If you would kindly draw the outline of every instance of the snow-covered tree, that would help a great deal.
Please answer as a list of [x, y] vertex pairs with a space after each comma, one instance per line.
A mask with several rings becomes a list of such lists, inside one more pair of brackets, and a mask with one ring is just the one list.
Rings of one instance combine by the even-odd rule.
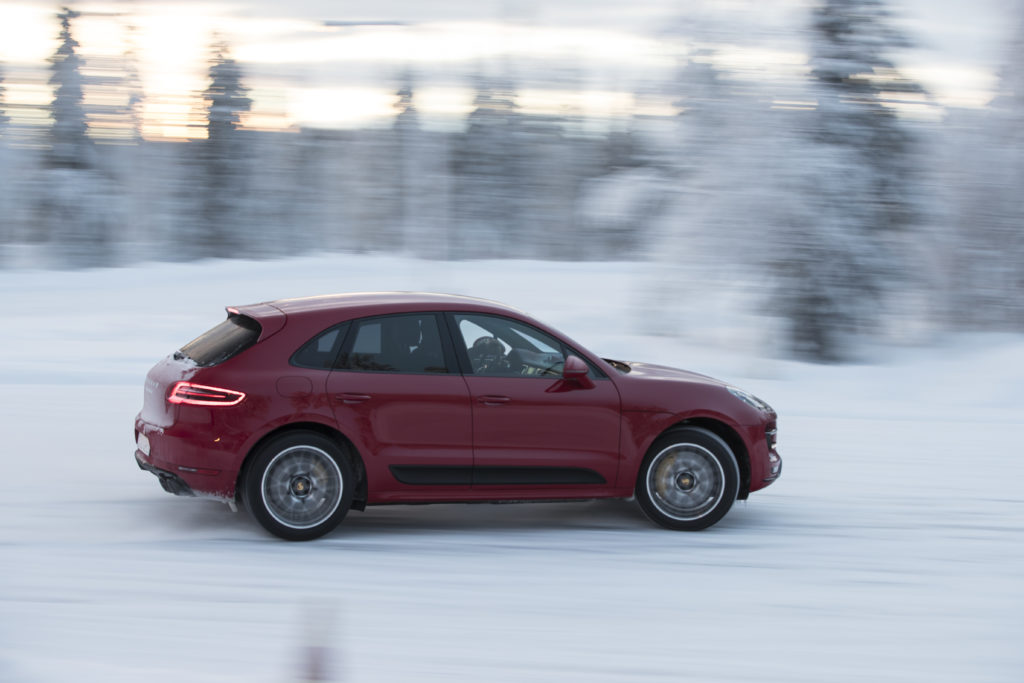
[[[5, 114], [5, 106], [3, 80], [4, 75], [2, 63], [0, 66], [0, 246], [11, 240], [14, 232], [13, 206], [11, 200], [13, 195], [10, 190], [11, 181], [10, 177], [11, 171], [6, 138], [4, 133], [10, 119]], [[0, 267], [3, 267], [3, 254], [0, 254]]]
[[[780, 112], [771, 110], [755, 84], [745, 83], [716, 65], [716, 53], [706, 48], [695, 48], [686, 57], [669, 86], [676, 112], [674, 144], [668, 144], [656, 170], [661, 173], [646, 183], [651, 230], [648, 245], [652, 262], [651, 282], [647, 299], [639, 303], [644, 327], [652, 333], [695, 336], [709, 339], [708, 334], [723, 334], [730, 326], [720, 321], [725, 301], [746, 299], [757, 309], [756, 295], [739, 295], [762, 277], [763, 254], [776, 236], [768, 219], [771, 211], [788, 199], [775, 183], [780, 160], [793, 151], [783, 140], [785, 122]], [[727, 344], [738, 340], [716, 337], [715, 341]], [[758, 343], [769, 342], [763, 334]], [[663, 189], [667, 182], [672, 191]]]
[[960, 173], [954, 182], [959, 195], [956, 217], [953, 258], [950, 270], [951, 324], [963, 328], [1024, 330], [1024, 212], [1024, 52], [1024, 4], [1020, 4], [1015, 36], [1011, 40], [1007, 61], [1001, 71], [996, 97], [979, 117], [964, 149], [956, 160]]
[[50, 131], [51, 146], [46, 159], [47, 169], [29, 179], [34, 216], [31, 223], [35, 232], [31, 240], [47, 243], [54, 265], [76, 268], [110, 265], [114, 256], [113, 231], [124, 221], [120, 213], [123, 199], [121, 189], [99, 166], [88, 130], [84, 107], [84, 80], [81, 70], [83, 63], [75, 49], [78, 45], [72, 35], [72, 20], [80, 15], [65, 6], [56, 16], [60, 25], [60, 45], [50, 60], [54, 98], [49, 108], [53, 121]]
[[132, 140], [137, 144], [142, 141], [142, 112], [144, 97], [144, 91], [138, 69], [138, 57], [136, 51], [136, 28], [133, 24], [126, 27], [126, 42], [128, 46], [125, 52], [125, 65], [124, 86], [127, 96], [127, 101], [125, 107], [128, 120], [131, 128]]
[[215, 47], [209, 70], [210, 83], [203, 94], [207, 107], [207, 139], [211, 146], [221, 146], [227, 148], [236, 144], [237, 137], [235, 134], [239, 126], [241, 113], [250, 110], [252, 101], [247, 95], [249, 91], [242, 83], [242, 68], [229, 54], [227, 43], [220, 42]]
[[731, 137], [725, 133], [736, 108], [734, 99], [713, 63], [714, 51], [700, 48], [687, 58], [684, 66], [680, 69], [672, 86], [676, 96], [673, 105], [677, 108], [678, 140], [673, 150], [675, 154], [675, 166], [697, 173], [715, 152], [715, 147], [730, 141]]
[[83, 102], [83, 77], [81, 71], [82, 61], [74, 49], [79, 45], [71, 35], [71, 20], [79, 16], [78, 12], [65, 7], [57, 15], [61, 28], [59, 36], [61, 42], [55, 54], [49, 59], [51, 67], [50, 85], [55, 86], [54, 98], [50, 106], [50, 113], [52, 117], [50, 163], [54, 168], [87, 168], [91, 166], [91, 142], [87, 134], [87, 125]]
[[243, 219], [250, 169], [244, 132], [239, 127], [242, 113], [250, 110], [252, 101], [247, 95], [248, 89], [243, 84], [241, 66], [229, 55], [227, 43], [219, 42], [215, 46], [209, 69], [209, 85], [203, 94], [207, 116], [207, 138], [192, 143], [197, 149], [196, 159], [200, 166], [197, 177], [198, 220], [179, 234], [179, 253], [186, 258], [219, 257], [235, 257], [261, 237], [254, 234], [243, 234], [245, 223]]
[[414, 96], [413, 85], [411, 81], [411, 76], [407, 74], [405, 78], [405, 83], [395, 92], [396, 100], [393, 106], [396, 111], [396, 117], [393, 125], [396, 130], [416, 131], [420, 128], [419, 115], [414, 102]]
[[788, 321], [791, 348], [795, 353], [819, 360], [834, 360], [843, 356], [843, 337], [850, 333], [866, 330], [874, 323], [887, 293], [906, 267], [902, 260], [905, 233], [915, 222], [915, 167], [917, 160], [913, 140], [895, 110], [886, 103], [887, 92], [921, 92], [918, 86], [900, 77], [887, 53], [908, 43], [888, 25], [885, 4], [878, 0], [828, 0], [813, 10], [811, 56], [813, 92], [817, 100], [817, 110], [803, 122], [806, 143], [786, 160], [790, 167], [799, 169], [804, 206], [798, 205], [775, 226], [778, 248], [776, 263], [780, 284], [776, 305]]
[[412, 80], [411, 75], [406, 74], [403, 84], [395, 94], [397, 98], [394, 104], [396, 114], [393, 125], [395, 145], [395, 186], [398, 196], [399, 225], [402, 248], [411, 250], [418, 231], [423, 230], [426, 226], [419, 224], [418, 208], [424, 191], [422, 173], [423, 138], [417, 110], [415, 106]]
[[4, 128], [9, 122], [9, 118], [5, 112], [6, 105], [5, 100], [5, 87], [3, 86], [4, 76], [4, 72], [2, 64], [0, 64], [0, 134], [2, 134]]
[[473, 109], [467, 120], [467, 130], [461, 136], [453, 155], [453, 172], [455, 176], [455, 210], [459, 220], [459, 236], [456, 255], [467, 257], [494, 257], [511, 256], [520, 243], [517, 239], [520, 228], [520, 195], [522, 176], [522, 132], [515, 91], [508, 78], [478, 77]]
[[423, 127], [415, 101], [414, 74], [407, 70], [400, 78], [401, 85], [395, 93], [394, 108], [396, 113], [391, 133], [392, 165], [389, 175], [394, 178], [392, 198], [387, 197], [385, 192], [378, 190], [378, 196], [383, 195], [383, 210], [387, 211], [388, 199], [394, 202], [394, 213], [398, 228], [397, 241], [401, 249], [408, 253], [427, 258], [444, 258], [450, 256], [452, 223], [449, 219], [451, 191], [448, 134], [428, 130]]

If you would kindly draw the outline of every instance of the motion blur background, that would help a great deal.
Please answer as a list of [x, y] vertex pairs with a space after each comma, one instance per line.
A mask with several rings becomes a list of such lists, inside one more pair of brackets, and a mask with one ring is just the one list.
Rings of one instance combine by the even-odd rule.
[[125, 266], [151, 260], [263, 259], [322, 252], [378, 252], [431, 260], [524, 259], [650, 262], [651, 286], [636, 297], [657, 334], [679, 334], [692, 311], [734, 308], [753, 313], [768, 353], [835, 361], [856, 355], [853, 337], [923, 342], [947, 330], [1022, 330], [1024, 314], [1024, 11], [1017, 1], [927, 2], [922, 0], [736, 1], [383, 2], [123, 2], [4, 2], [0, 13], [0, 269]]
[[[0, 0], [0, 681], [18, 683], [365, 681], [671, 681], [1020, 683], [1024, 597], [1024, 460], [1017, 456], [1024, 392], [1024, 3], [1014, 0], [621, 0], [129, 1], [57, 3]], [[736, 382], [778, 409], [784, 476], [703, 534], [674, 534], [653, 527], [630, 500], [523, 506], [381, 506], [350, 514], [336, 532], [311, 544], [284, 544], [218, 502], [170, 497], [134, 461], [133, 425], [147, 369], [224, 317], [223, 306], [341, 291], [410, 288], [496, 298], [534, 314], [603, 356], [685, 367]]]

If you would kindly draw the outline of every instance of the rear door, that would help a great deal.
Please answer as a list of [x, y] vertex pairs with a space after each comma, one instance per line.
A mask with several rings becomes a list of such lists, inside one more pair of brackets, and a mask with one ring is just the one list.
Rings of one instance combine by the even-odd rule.
[[615, 485], [619, 461], [620, 398], [614, 383], [592, 367], [590, 387], [561, 379], [565, 359], [571, 351], [564, 343], [536, 328], [510, 318], [493, 315], [455, 313], [448, 318], [469, 388], [473, 412], [474, 489], [488, 490], [498, 497], [590, 497]]
[[462, 497], [469, 490], [473, 455], [472, 440], [472, 413], [467, 385], [458, 371], [450, 341], [439, 333], [444, 320], [432, 312], [371, 317], [353, 321], [344, 342], [336, 367], [327, 378], [327, 396], [341, 431], [352, 439], [366, 464], [369, 502], [396, 502], [404, 500], [441, 500]]

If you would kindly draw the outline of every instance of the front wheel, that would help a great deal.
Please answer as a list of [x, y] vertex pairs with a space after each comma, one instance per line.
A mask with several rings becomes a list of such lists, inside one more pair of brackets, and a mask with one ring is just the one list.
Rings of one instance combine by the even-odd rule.
[[243, 501], [252, 516], [269, 532], [281, 538], [294, 541], [311, 540], [330, 532], [342, 521], [351, 504], [356, 483], [351, 465], [340, 447], [331, 439], [313, 432], [290, 432], [271, 439], [255, 453], [244, 480]]
[[736, 499], [739, 483], [739, 473], [735, 456], [725, 441], [710, 431], [695, 427], [686, 427], [670, 431], [655, 441], [648, 452], [641, 467], [635, 489], [637, 500], [647, 516], [661, 526], [676, 530], [700, 530], [711, 526], [724, 517]]

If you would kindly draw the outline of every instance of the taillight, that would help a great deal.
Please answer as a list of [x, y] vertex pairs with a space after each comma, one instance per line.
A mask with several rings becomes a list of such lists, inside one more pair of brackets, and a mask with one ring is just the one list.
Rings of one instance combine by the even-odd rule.
[[167, 399], [169, 403], [178, 404], [213, 406], [231, 406], [240, 403], [245, 397], [244, 393], [227, 389], [196, 384], [189, 382], [178, 382], [173, 386]]

